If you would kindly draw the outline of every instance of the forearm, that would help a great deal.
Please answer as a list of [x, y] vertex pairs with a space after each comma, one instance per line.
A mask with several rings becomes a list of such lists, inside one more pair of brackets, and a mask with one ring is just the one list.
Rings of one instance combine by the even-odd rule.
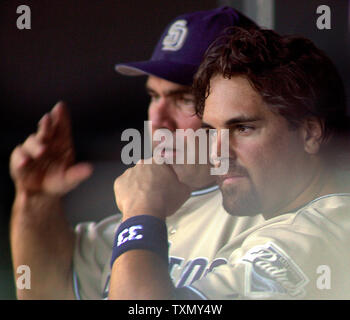
[[109, 299], [128, 300], [164, 300], [173, 299], [175, 296], [175, 288], [169, 276], [168, 270], [168, 266], [161, 257], [151, 251], [141, 250], [132, 250], [123, 254], [114, 262], [111, 277], [111, 284], [109, 294]]
[[10, 230], [11, 230], [10, 237], [13, 263], [15, 274], [18, 266], [23, 265], [29, 266], [31, 273], [31, 289], [18, 289], [17, 294], [19, 299], [67, 299], [74, 298], [72, 286], [72, 273], [71, 269], [74, 244], [74, 234], [62, 211], [61, 202], [59, 198], [40, 195], [28, 196], [24, 192], [16, 195], [12, 211]]
[[123, 222], [116, 231], [112, 257], [113, 264], [110, 283], [109, 299], [175, 299], [177, 293], [169, 275], [168, 264], [168, 242], [167, 227], [165, 221], [167, 216], [173, 215], [190, 196], [190, 188], [179, 181], [173, 169], [167, 165], [147, 164], [140, 160], [136, 166], [125, 171], [123, 175], [116, 179], [114, 186], [118, 208], [123, 212]]

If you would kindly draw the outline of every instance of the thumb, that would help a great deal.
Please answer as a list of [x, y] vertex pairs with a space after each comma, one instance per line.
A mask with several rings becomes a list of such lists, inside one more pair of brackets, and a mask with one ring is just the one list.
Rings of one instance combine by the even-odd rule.
[[69, 191], [73, 189], [86, 179], [92, 175], [93, 169], [92, 165], [88, 163], [80, 163], [75, 165], [74, 165], [67, 169], [64, 175], [64, 182], [65, 188], [68, 192]]

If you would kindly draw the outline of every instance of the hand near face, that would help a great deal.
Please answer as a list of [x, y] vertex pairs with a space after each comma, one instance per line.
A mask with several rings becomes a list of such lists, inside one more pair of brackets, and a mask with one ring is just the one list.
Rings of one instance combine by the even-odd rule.
[[180, 182], [171, 166], [164, 164], [147, 164], [141, 159], [134, 167], [127, 170], [119, 177], [115, 180], [114, 189], [117, 205], [123, 214], [124, 220], [133, 216], [142, 215], [151, 215], [163, 219], [173, 214], [190, 196], [190, 188], [186, 185]]

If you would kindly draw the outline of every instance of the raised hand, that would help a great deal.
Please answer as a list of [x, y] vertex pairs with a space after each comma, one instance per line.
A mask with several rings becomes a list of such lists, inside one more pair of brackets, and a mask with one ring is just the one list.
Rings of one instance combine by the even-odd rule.
[[71, 190], [84, 180], [89, 177], [92, 172], [92, 166], [86, 163], [74, 164], [74, 149], [71, 130], [71, 123], [67, 108], [63, 102], [58, 102], [54, 107], [51, 112], [45, 114], [39, 122], [37, 132], [31, 135], [20, 145], [15, 148], [10, 157], [10, 173], [16, 187], [17, 192], [26, 192], [30, 194], [34, 194], [38, 193], [50, 195], [63, 195]]

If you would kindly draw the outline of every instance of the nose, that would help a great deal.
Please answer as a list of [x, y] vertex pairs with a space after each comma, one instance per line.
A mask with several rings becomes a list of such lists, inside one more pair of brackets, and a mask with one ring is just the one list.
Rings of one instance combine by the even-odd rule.
[[165, 128], [170, 130], [171, 131], [175, 131], [176, 129], [176, 122], [174, 116], [174, 110], [172, 110], [171, 105], [167, 98], [165, 97], [160, 97], [157, 101], [153, 102], [150, 104], [148, 112], [149, 120], [152, 121], [152, 128], [155, 129]]
[[210, 142], [210, 155], [211, 163], [216, 167], [220, 165], [220, 161], [223, 159], [228, 159], [231, 153], [229, 139], [229, 129], [211, 129], [209, 130]]

